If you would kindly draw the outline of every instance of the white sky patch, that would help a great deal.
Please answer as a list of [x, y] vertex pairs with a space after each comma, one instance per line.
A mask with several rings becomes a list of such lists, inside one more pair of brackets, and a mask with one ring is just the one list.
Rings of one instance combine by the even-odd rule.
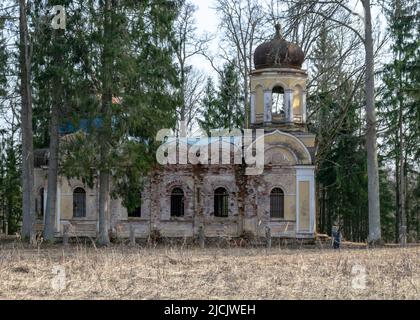
[[[191, 2], [193, 2], [198, 8], [195, 13], [195, 17], [197, 26], [197, 36], [201, 37], [202, 35], [207, 34], [213, 36], [217, 35], [218, 27], [218, 18], [214, 9], [212, 9], [213, 1], [195, 0]], [[196, 55], [190, 58], [189, 63], [199, 70], [204, 72], [209, 76], [214, 76], [215, 72], [211, 66], [210, 62], [202, 55]], [[217, 41], [215, 38], [209, 45], [209, 51], [213, 53], [217, 50]]]
[[[216, 13], [214, 0], [191, 0], [192, 3], [197, 6], [197, 11], [195, 12], [195, 16], [197, 28], [197, 36], [201, 36], [204, 34], [208, 34], [215, 37], [208, 46], [209, 50], [208, 54], [215, 56], [217, 56], [218, 48], [220, 39], [219, 35], [220, 31], [218, 26], [219, 22], [219, 18]], [[208, 76], [217, 77], [216, 73], [207, 59], [201, 55], [198, 55], [191, 57], [189, 63], [199, 70], [203, 72]], [[361, 29], [361, 33], [363, 36], [363, 25], [364, 11], [362, 3], [360, 0], [352, 0], [348, 2], [348, 7], [362, 19], [358, 20], [355, 16], [355, 20]], [[381, 35], [382, 37], [387, 25], [386, 19], [378, 6], [374, 5], [372, 8], [372, 18], [374, 24], [379, 21]], [[220, 59], [216, 59], [216, 66], [220, 65]], [[304, 63], [304, 68], [307, 67], [307, 60]], [[260, 1], [264, 3], [266, 1], [262, 0]]]
[[215, 10], [210, 7], [214, 6], [212, 1], [197, 0], [193, 1], [197, 6], [199, 8], [196, 12], [196, 17], [197, 25], [199, 33], [204, 32], [212, 32], [210, 33], [216, 32], [218, 25], [218, 19], [216, 15]]
[[361, 1], [357, 0], [353, 8], [354, 12], [358, 14], [362, 17], [364, 17], [364, 10], [363, 5]]

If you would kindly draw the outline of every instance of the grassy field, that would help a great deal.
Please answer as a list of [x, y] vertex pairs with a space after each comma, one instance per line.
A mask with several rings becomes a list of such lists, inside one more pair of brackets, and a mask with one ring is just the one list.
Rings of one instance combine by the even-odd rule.
[[335, 250], [274, 248], [267, 251], [263, 249], [223, 249], [211, 248], [203, 250], [175, 248], [132, 248], [119, 246], [103, 249], [96, 249], [88, 246], [52, 247], [45, 249], [28, 249], [17, 243], [1, 244], [0, 253], [0, 299], [7, 299], [420, 299], [420, 247], [405, 248], [353, 249]]

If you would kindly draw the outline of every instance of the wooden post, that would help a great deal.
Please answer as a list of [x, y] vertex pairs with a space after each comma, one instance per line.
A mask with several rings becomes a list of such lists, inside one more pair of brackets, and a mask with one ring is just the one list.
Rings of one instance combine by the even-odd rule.
[[63, 223], [63, 245], [66, 246], [67, 246], [69, 241], [70, 225], [69, 223], [65, 223], [64, 225]]
[[400, 241], [399, 241], [401, 246], [404, 247], [406, 247], [407, 243], [407, 228], [404, 224], [403, 226], [400, 226]]
[[130, 225], [130, 244], [131, 246], [135, 246], [136, 245], [135, 230], [134, 226], [131, 223]]
[[269, 226], [266, 226], [266, 234], [265, 232], [266, 238], [266, 248], [269, 249], [271, 248], [271, 230]]
[[204, 230], [203, 226], [200, 226], [199, 229], [198, 237], [199, 243], [200, 248], [203, 249], [204, 249], [205, 245], [205, 237]]

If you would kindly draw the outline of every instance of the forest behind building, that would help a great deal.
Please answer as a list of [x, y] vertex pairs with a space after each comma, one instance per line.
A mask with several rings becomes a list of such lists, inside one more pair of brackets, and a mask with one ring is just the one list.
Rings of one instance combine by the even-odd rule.
[[[0, 3], [0, 233], [14, 234], [18, 232], [29, 238], [34, 236], [33, 227], [36, 211], [33, 195], [33, 166], [36, 150], [49, 148], [48, 185], [44, 237], [51, 240], [58, 174], [80, 178], [90, 184], [99, 178], [99, 243], [106, 244], [110, 241], [102, 222], [107, 212], [103, 201], [108, 195], [110, 181], [118, 181], [113, 196], [121, 196], [127, 208], [136, 208], [143, 178], [155, 163], [156, 133], [164, 127], [191, 136], [217, 128], [249, 128], [249, 75], [253, 68], [253, 52], [260, 43], [272, 38], [275, 24], [281, 24], [282, 37], [299, 45], [305, 53], [305, 68], [310, 76], [307, 87], [308, 129], [316, 135], [316, 152], [317, 232], [331, 234], [332, 225], [340, 225], [344, 239], [353, 241], [382, 240], [386, 242], [418, 242], [420, 238], [420, 45], [420, 8], [417, 0], [334, 0], [330, 1], [300, 0], [214, 0], [209, 2], [186, 0], [7, 0]], [[196, 15], [199, 6], [208, 6], [217, 16], [217, 32], [199, 33]], [[66, 12], [65, 29], [51, 28], [55, 5], [63, 5]], [[75, 135], [69, 140], [60, 139], [67, 129], [82, 127], [89, 134]], [[204, 69], [196, 62], [198, 58], [208, 67]]]

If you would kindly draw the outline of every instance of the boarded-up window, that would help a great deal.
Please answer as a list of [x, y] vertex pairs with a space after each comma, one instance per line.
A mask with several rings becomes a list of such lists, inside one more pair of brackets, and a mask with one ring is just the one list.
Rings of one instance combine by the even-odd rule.
[[128, 213], [128, 217], [136, 218], [137, 217], [141, 217], [141, 203], [142, 199], [141, 198], [141, 194], [139, 195], [140, 205], [134, 209], [129, 211]]
[[272, 115], [275, 116], [284, 117], [285, 113], [284, 110], [285, 108], [284, 103], [284, 90], [281, 86], [277, 86], [273, 88], [272, 93]]
[[86, 193], [84, 189], [79, 187], [74, 190], [73, 195], [73, 216], [76, 217], [86, 217]]
[[217, 217], [227, 217], [228, 215], [228, 193], [225, 188], [218, 188], [215, 190], [214, 199], [214, 215]]
[[275, 188], [271, 191], [270, 198], [270, 216], [273, 218], [284, 218], [284, 194], [281, 188]]
[[180, 216], [184, 216], [184, 193], [182, 189], [180, 188], [175, 188], [172, 190], [171, 197], [171, 216], [180, 217]]
[[39, 192], [39, 196], [35, 199], [35, 211], [39, 217], [42, 217], [44, 213], [44, 188], [40, 188]]

